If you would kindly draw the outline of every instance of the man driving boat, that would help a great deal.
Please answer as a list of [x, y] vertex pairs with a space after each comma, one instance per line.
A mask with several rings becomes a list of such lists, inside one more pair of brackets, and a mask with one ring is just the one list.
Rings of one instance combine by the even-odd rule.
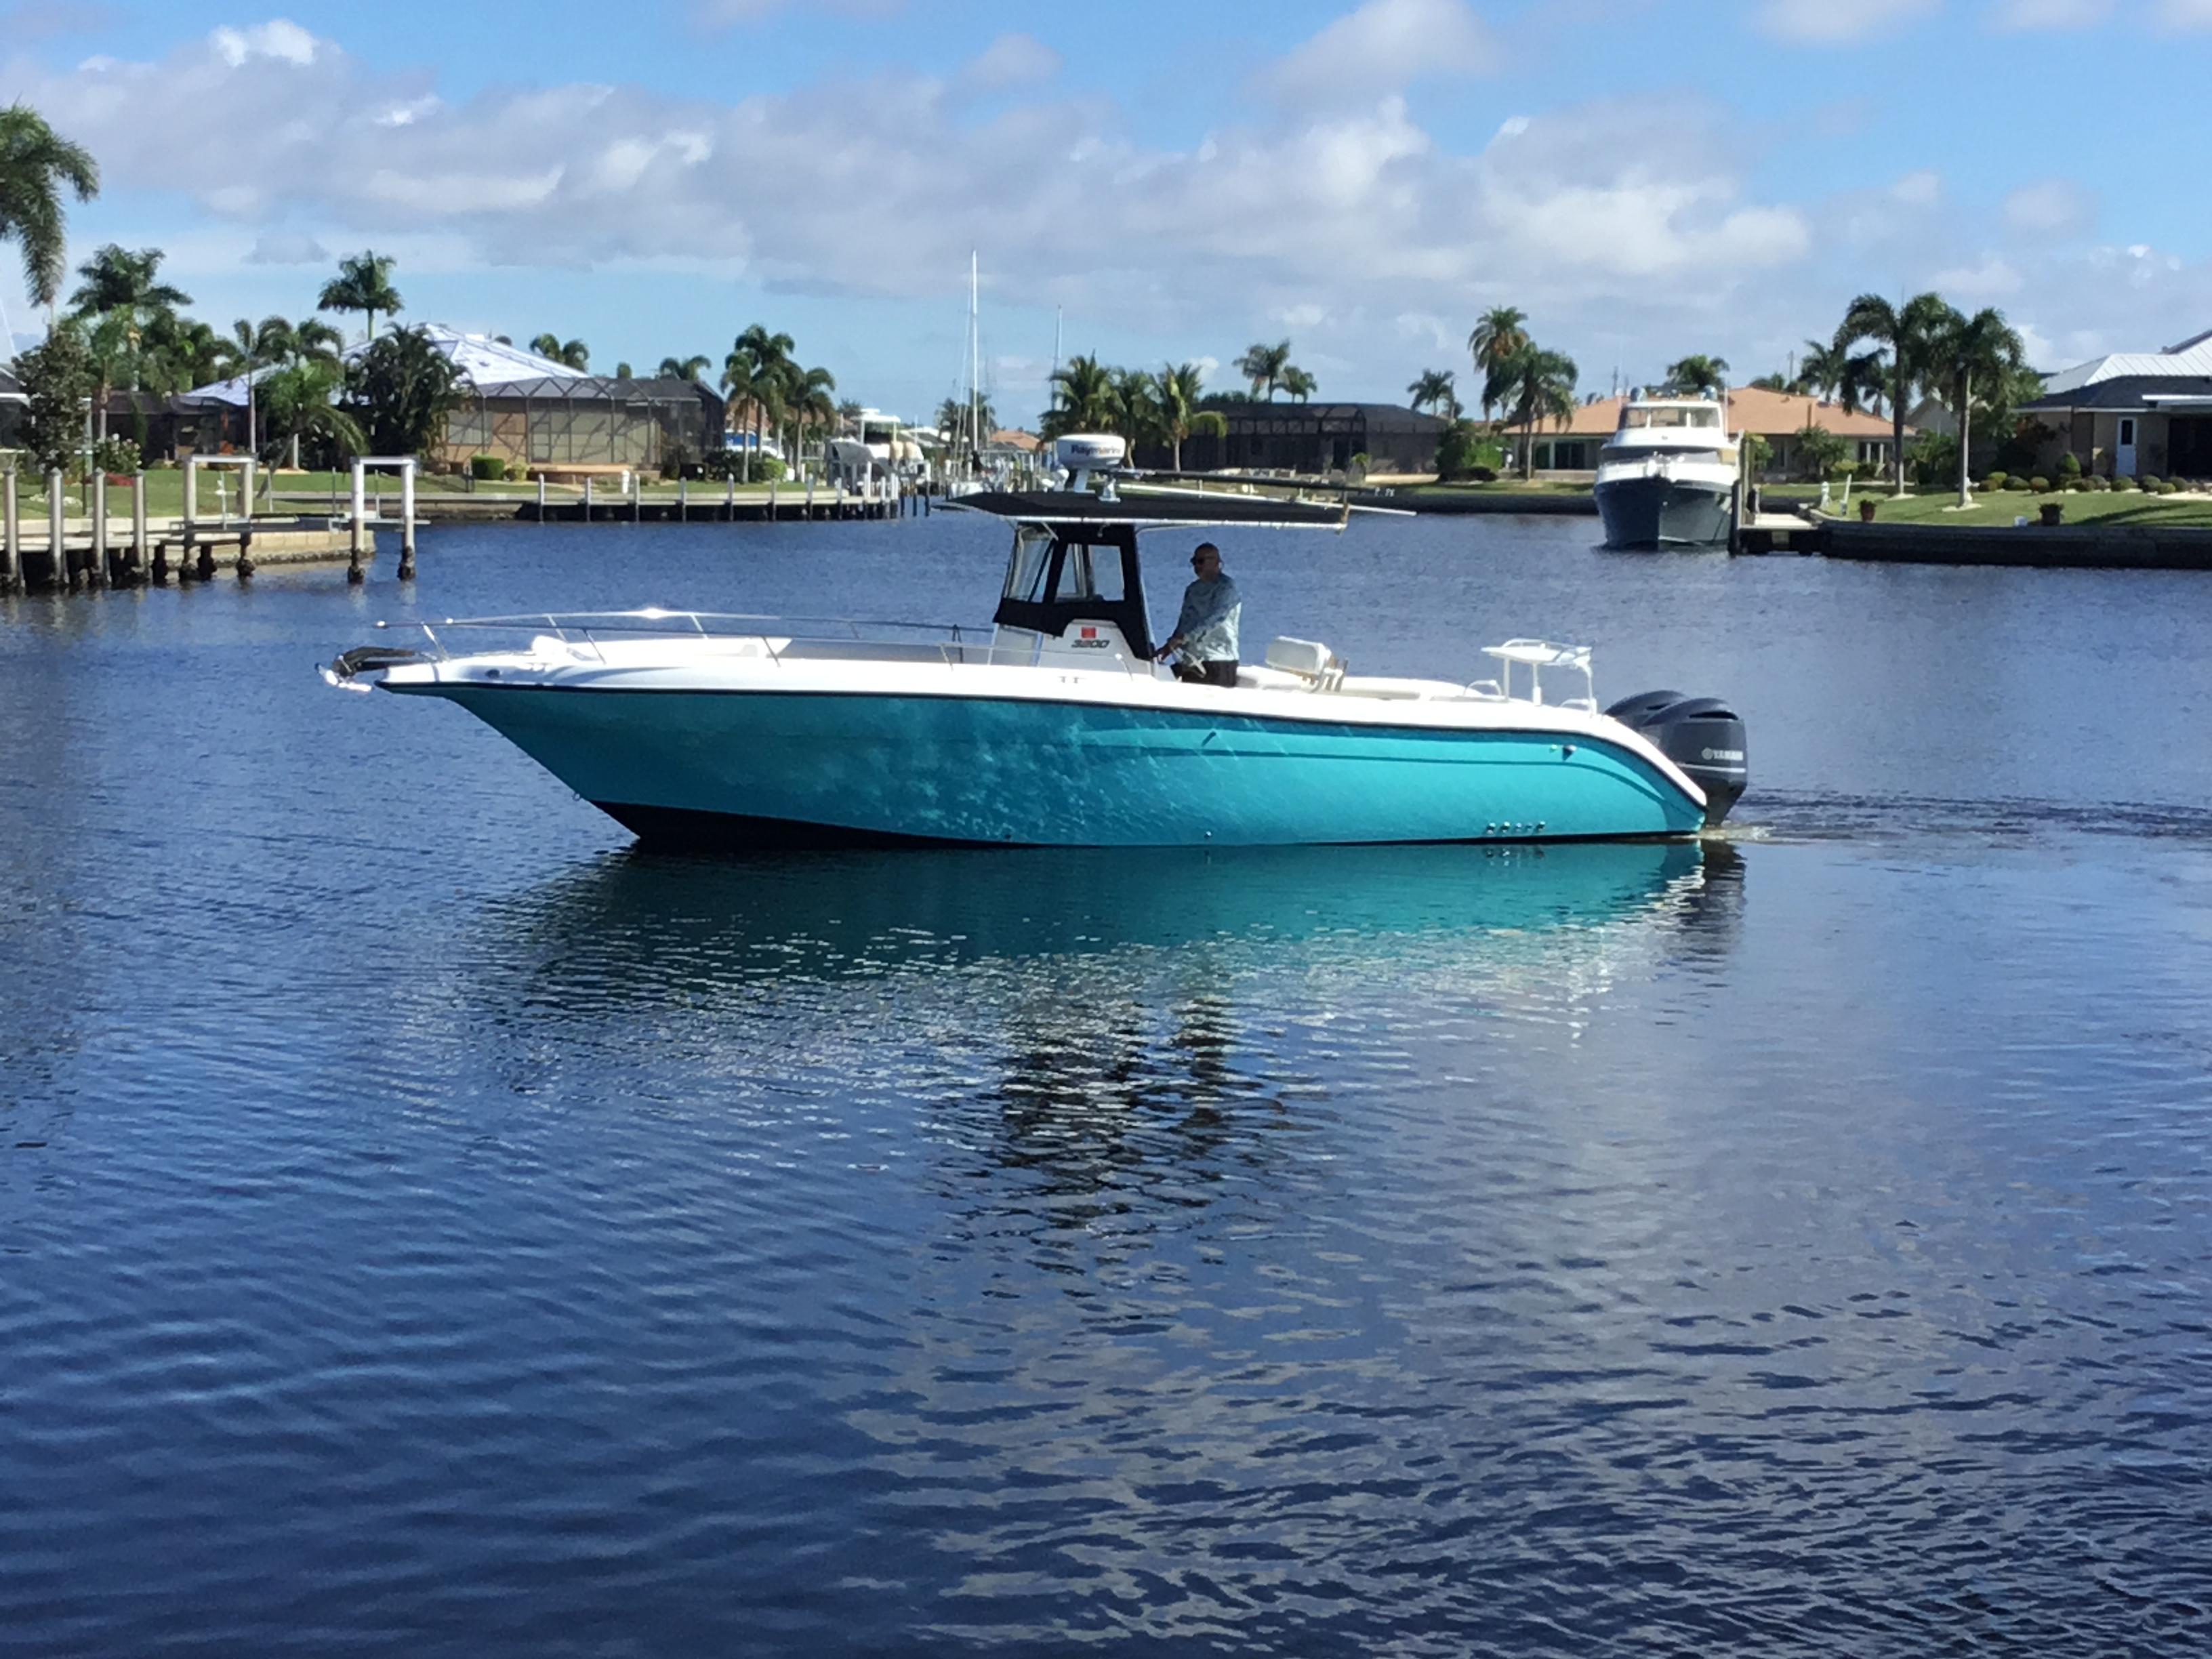
[[1238, 663], [1241, 593], [1222, 568], [1219, 549], [1206, 541], [1195, 547], [1191, 559], [1195, 578], [1188, 586], [1173, 633], [1155, 655], [1155, 660], [1164, 660], [1173, 653], [1180, 656], [1173, 669], [1179, 680], [1230, 688], [1236, 684]]

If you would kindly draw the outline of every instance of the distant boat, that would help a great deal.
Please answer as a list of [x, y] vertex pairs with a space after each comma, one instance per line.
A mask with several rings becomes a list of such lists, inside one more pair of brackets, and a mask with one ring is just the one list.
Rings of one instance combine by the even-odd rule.
[[1622, 405], [1618, 428], [1599, 454], [1594, 489], [1607, 546], [1616, 549], [1725, 548], [1732, 525], [1738, 476], [1738, 445], [1727, 431], [1725, 405], [1711, 398], [1632, 398]]

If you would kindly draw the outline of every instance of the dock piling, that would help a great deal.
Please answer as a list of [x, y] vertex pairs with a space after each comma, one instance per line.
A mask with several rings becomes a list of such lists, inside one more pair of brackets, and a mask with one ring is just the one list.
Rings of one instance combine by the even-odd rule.
[[408, 581], [415, 579], [416, 530], [416, 469], [411, 464], [401, 467], [401, 501], [402, 526], [401, 556], [398, 574], [399, 580]]
[[11, 465], [0, 473], [0, 592], [15, 592], [22, 586], [22, 574], [17, 471]]
[[70, 568], [66, 550], [63, 501], [64, 476], [59, 468], [49, 471], [47, 478], [48, 552], [52, 582], [57, 586], [76, 587], [78, 574]]
[[586, 523], [590, 523], [593, 516], [593, 479], [588, 473], [584, 481], [583, 518]]
[[107, 521], [107, 479], [105, 471], [95, 467], [90, 477], [89, 504], [92, 519], [92, 538], [88, 576], [92, 586], [97, 588], [112, 585], [109, 564], [110, 550]]
[[132, 536], [131, 565], [133, 580], [143, 580], [148, 574], [149, 568], [148, 549], [147, 478], [143, 470], [134, 473], [132, 486]]
[[351, 472], [351, 509], [348, 581], [349, 585], [361, 585], [366, 579], [365, 557], [368, 531], [366, 519], [366, 492], [363, 470], [357, 463]]

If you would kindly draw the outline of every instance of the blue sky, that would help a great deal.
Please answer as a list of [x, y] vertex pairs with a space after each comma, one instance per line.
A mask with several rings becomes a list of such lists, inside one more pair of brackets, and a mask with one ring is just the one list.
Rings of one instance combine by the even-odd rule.
[[[633, 0], [632, 5], [346, 0], [280, 10], [123, 0], [0, 0], [0, 100], [25, 100], [101, 159], [106, 187], [71, 217], [72, 247], [160, 245], [204, 317], [305, 313], [337, 255], [369, 246], [395, 254], [408, 317], [526, 337], [549, 329], [589, 342], [595, 368], [724, 350], [749, 322], [780, 326], [860, 400], [920, 416], [960, 387], [969, 248], [981, 258], [987, 376], [1003, 416], [1035, 416], [1062, 315], [1066, 347], [1129, 362], [1228, 362], [1254, 339], [1288, 337], [1326, 396], [1395, 398], [1420, 368], [1462, 365], [1464, 336], [1482, 307], [1511, 302], [1601, 390], [1693, 350], [1721, 354], [1745, 377], [1779, 367], [1856, 292], [1940, 289], [1961, 306], [2003, 308], [2045, 368], [2114, 349], [2153, 349], [2212, 325], [2212, 233], [2201, 208], [2212, 0], [1210, 0], [1052, 8], [922, 0]], [[21, 340], [36, 331], [16, 261], [0, 258], [0, 301]]]

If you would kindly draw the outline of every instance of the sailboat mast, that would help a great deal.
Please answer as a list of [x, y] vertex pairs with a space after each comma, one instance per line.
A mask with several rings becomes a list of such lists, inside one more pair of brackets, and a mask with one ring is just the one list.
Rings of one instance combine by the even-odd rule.
[[980, 354], [978, 264], [976, 252], [971, 249], [969, 432], [972, 454], [979, 459], [981, 445], [980, 428]]

